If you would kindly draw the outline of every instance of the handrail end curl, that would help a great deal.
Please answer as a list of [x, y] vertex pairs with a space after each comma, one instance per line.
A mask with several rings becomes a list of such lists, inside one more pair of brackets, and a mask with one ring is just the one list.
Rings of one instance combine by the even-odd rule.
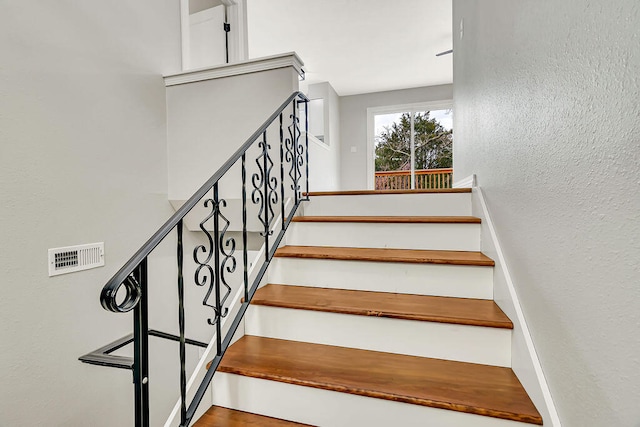
[[[116, 313], [125, 313], [130, 311], [136, 307], [141, 297], [141, 289], [139, 284], [133, 274], [130, 274], [124, 281], [116, 285], [112, 282], [103, 287], [100, 297], [100, 301], [103, 308], [108, 311]], [[121, 302], [118, 302], [118, 295], [123, 285], [124, 287], [125, 295]]]

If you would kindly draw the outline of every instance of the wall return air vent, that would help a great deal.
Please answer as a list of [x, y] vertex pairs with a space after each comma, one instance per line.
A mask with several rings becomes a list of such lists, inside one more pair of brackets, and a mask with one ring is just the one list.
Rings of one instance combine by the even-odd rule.
[[80, 271], [102, 266], [104, 266], [104, 242], [96, 243], [48, 249], [48, 262], [49, 276], [52, 276]]

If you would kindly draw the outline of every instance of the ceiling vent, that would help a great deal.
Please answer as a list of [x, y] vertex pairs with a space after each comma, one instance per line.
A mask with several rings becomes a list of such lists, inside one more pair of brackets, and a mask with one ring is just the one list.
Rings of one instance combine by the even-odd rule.
[[102, 266], [104, 266], [104, 242], [49, 249], [48, 252], [48, 262], [49, 276], [52, 276], [80, 271]]

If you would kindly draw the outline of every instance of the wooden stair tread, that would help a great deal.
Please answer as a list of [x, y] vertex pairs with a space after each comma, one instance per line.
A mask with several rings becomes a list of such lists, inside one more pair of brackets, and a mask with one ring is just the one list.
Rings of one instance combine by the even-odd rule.
[[299, 385], [456, 411], [542, 425], [541, 417], [512, 370], [507, 368], [404, 355], [251, 336], [244, 336], [228, 349], [218, 369], [223, 372]]
[[390, 194], [417, 194], [440, 193], [472, 193], [472, 188], [449, 188], [447, 189], [426, 189], [404, 190], [358, 190], [336, 191], [328, 191], [304, 193], [304, 195], [313, 196], [329, 196], [352, 195], [367, 195]]
[[226, 408], [218, 406], [212, 406], [192, 427], [248, 427], [252, 426], [259, 427], [284, 427], [309, 426], [306, 424], [302, 424], [245, 412]]
[[493, 301], [487, 300], [375, 292], [354, 290], [332, 289], [286, 285], [269, 284], [257, 290], [252, 300], [252, 304], [276, 307], [348, 314], [445, 323], [512, 329], [513, 325], [511, 321]]
[[494, 266], [494, 261], [480, 252], [472, 251], [413, 250], [407, 249], [373, 248], [361, 248], [314, 246], [285, 246], [278, 249], [275, 254], [276, 257], [346, 260], [361, 261], [415, 263], [426, 263], [483, 266]]
[[359, 223], [466, 223], [479, 224], [482, 219], [470, 216], [298, 216], [292, 218], [292, 222], [327, 222], [332, 223], [336, 222]]

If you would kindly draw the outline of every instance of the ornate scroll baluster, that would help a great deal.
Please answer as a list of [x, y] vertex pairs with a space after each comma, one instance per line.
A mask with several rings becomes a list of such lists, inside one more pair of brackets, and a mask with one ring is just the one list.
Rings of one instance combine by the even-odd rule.
[[299, 118], [295, 113], [289, 116], [292, 121], [288, 128], [289, 138], [285, 138], [285, 146], [286, 150], [285, 155], [285, 159], [287, 163], [291, 163], [291, 167], [289, 171], [289, 175], [292, 181], [291, 189], [294, 191], [294, 200], [296, 204], [300, 198], [301, 188], [299, 181], [301, 177], [301, 168], [304, 163], [304, 149], [301, 144], [299, 144], [300, 131], [299, 124]]
[[302, 186], [298, 183], [302, 177], [302, 168], [305, 164], [305, 148], [303, 144], [299, 142], [300, 136], [300, 132], [298, 127], [296, 143], [297, 149], [297, 159], [296, 166], [297, 172], [298, 182], [297, 186], [298, 190], [297, 196], [298, 200], [302, 200]]
[[287, 127], [289, 137], [285, 138], [285, 161], [291, 164], [288, 174], [291, 180], [291, 184], [290, 188], [293, 190], [295, 195], [297, 192], [297, 181], [295, 163], [296, 163], [295, 156], [296, 151], [295, 146], [294, 132], [293, 123]]
[[[228, 308], [224, 306], [231, 292], [228, 279], [226, 275], [235, 272], [237, 265], [237, 261], [234, 255], [236, 246], [235, 238], [225, 238], [230, 222], [221, 212], [221, 207], [227, 207], [227, 202], [223, 199], [219, 199], [218, 182], [213, 185], [213, 198], [204, 200], [205, 207], [211, 206], [211, 212], [200, 224], [200, 228], [206, 235], [209, 246], [199, 245], [194, 250], [194, 260], [198, 265], [195, 274], [195, 281], [197, 286], [205, 286], [208, 282], [209, 286], [202, 304], [214, 309], [214, 317], [208, 319], [208, 324], [216, 326], [217, 342], [217, 351], [220, 356], [222, 352], [221, 321], [228, 313]], [[214, 219], [214, 239], [206, 228], [206, 223], [210, 218]], [[213, 291], [215, 300], [213, 305], [208, 301]], [[225, 224], [220, 230], [220, 219]], [[206, 254], [204, 261], [199, 254]], [[221, 286], [225, 288], [221, 296]], [[213, 257], [214, 267], [210, 264]]]
[[[266, 176], [267, 178], [267, 192], [268, 196], [267, 199], [268, 209], [270, 213], [270, 219], [269, 224], [271, 227], [271, 223], [275, 218], [275, 213], [273, 205], [277, 205], [280, 198], [278, 192], [278, 180], [277, 175], [271, 173], [273, 168], [274, 164], [271, 159], [268, 150], [266, 156], [269, 165]], [[273, 234], [273, 230], [269, 230], [269, 235]], [[264, 137], [266, 142], [266, 131]], [[270, 148], [270, 145], [267, 145], [267, 148]]]
[[306, 196], [305, 200], [308, 201], [309, 199], [309, 139], [308, 134], [309, 128], [308, 101], [303, 100], [305, 107], [305, 134], [306, 156]]
[[297, 147], [299, 131], [297, 124], [299, 120], [297, 116], [297, 104], [295, 99], [292, 103], [292, 114], [290, 117], [292, 120], [292, 138], [293, 158], [292, 169], [293, 167], [294, 183], [295, 188], [294, 191], [294, 200], [297, 205], [299, 198], [299, 180], [300, 176], [298, 166], [298, 152]]
[[292, 117], [293, 135], [294, 135], [295, 163], [296, 188], [296, 202], [302, 198], [300, 181], [302, 177], [302, 166], [304, 166], [304, 156], [305, 152], [304, 147], [300, 142], [300, 137], [301, 133], [300, 126], [300, 120], [297, 114], [297, 109], [298, 101], [293, 101], [294, 109], [294, 113]]
[[291, 125], [287, 127], [289, 137], [284, 139], [284, 150], [285, 148], [284, 157], [286, 163], [291, 163], [291, 167], [288, 172], [290, 178], [292, 183], [290, 188], [295, 190], [295, 180], [293, 163], [293, 151], [294, 153], [293, 144], [293, 137]]
[[258, 171], [252, 175], [252, 184], [254, 188], [252, 192], [252, 203], [260, 205], [258, 214], [258, 218], [265, 230], [259, 234], [265, 238], [265, 259], [269, 261], [269, 236], [273, 234], [273, 230], [271, 230], [271, 223], [274, 217], [274, 210], [272, 205], [278, 202], [277, 185], [277, 178], [270, 175], [274, 164], [269, 154], [270, 145], [267, 142], [266, 131], [263, 131], [262, 140], [258, 142], [258, 147], [261, 148], [261, 154], [255, 159], [258, 166]]
[[[224, 293], [220, 299], [220, 305], [223, 318], [228, 314], [228, 308], [224, 307], [227, 300], [231, 293], [231, 289], [227, 275], [235, 272], [237, 265], [237, 261], [234, 255], [236, 247], [236, 241], [233, 237], [226, 238], [226, 234], [230, 224], [230, 222], [221, 211], [221, 207], [227, 207], [227, 201], [221, 198], [218, 203], [217, 215], [218, 229], [220, 220], [224, 223], [222, 230], [218, 230], [219, 242], [219, 252], [223, 258], [219, 264], [219, 272], [218, 276], [220, 283], [224, 288]], [[217, 187], [215, 193], [215, 198], [217, 198]]]
[[[215, 306], [209, 303], [209, 299], [215, 283], [215, 275], [214, 270], [210, 263], [214, 253], [214, 240], [209, 232], [206, 228], [206, 222], [214, 216], [216, 211], [216, 206], [213, 199], [207, 199], [203, 202], [205, 207], [211, 206], [211, 212], [198, 224], [208, 240], [208, 248], [203, 245], [199, 245], [194, 248], [193, 255], [194, 260], [198, 266], [195, 272], [194, 277], [195, 285], [205, 287], [208, 283], [208, 288], [202, 304], [214, 310], [214, 317], [208, 319], [208, 324], [213, 325], [217, 322], [219, 315]], [[206, 256], [203, 261], [199, 256], [199, 252]]]
[[[198, 264], [194, 276], [195, 283], [199, 286], [209, 285], [202, 304], [214, 310], [214, 316], [207, 321], [211, 325], [219, 325], [219, 321], [228, 314], [228, 309], [223, 306], [231, 291], [224, 273], [234, 273], [236, 266], [236, 261], [233, 255], [235, 248], [235, 241], [232, 237], [225, 241], [224, 237], [230, 222], [220, 212], [220, 206], [226, 207], [226, 200], [218, 200], [218, 184], [216, 183], [213, 188], [214, 195], [212, 199], [206, 199], [204, 203], [205, 208], [211, 205], [211, 211], [200, 224], [200, 228], [208, 239], [208, 248], [204, 245], [200, 245], [195, 248], [193, 254], [194, 261]], [[205, 224], [214, 217], [214, 230], [215, 240], [207, 229]], [[220, 235], [219, 227], [219, 217], [226, 223]], [[220, 287], [221, 283], [225, 288], [225, 295], [220, 299]], [[213, 305], [209, 302], [212, 293], [214, 293], [215, 301]], [[221, 251], [224, 258], [221, 266], [220, 255]], [[199, 255], [206, 255], [205, 260]], [[210, 265], [212, 258], [214, 265]]]
[[[262, 148], [261, 153], [255, 160], [258, 167], [257, 173], [252, 174], [252, 180], [253, 189], [251, 195], [251, 199], [253, 204], [259, 205], [258, 219], [267, 231], [268, 227], [264, 218], [263, 214], [265, 210], [265, 202], [264, 204], [265, 195], [263, 191], [265, 178], [265, 172], [260, 161], [264, 154], [264, 148], [266, 145], [262, 141], [258, 143], [258, 147]], [[265, 232], [259, 233], [264, 236]]]

